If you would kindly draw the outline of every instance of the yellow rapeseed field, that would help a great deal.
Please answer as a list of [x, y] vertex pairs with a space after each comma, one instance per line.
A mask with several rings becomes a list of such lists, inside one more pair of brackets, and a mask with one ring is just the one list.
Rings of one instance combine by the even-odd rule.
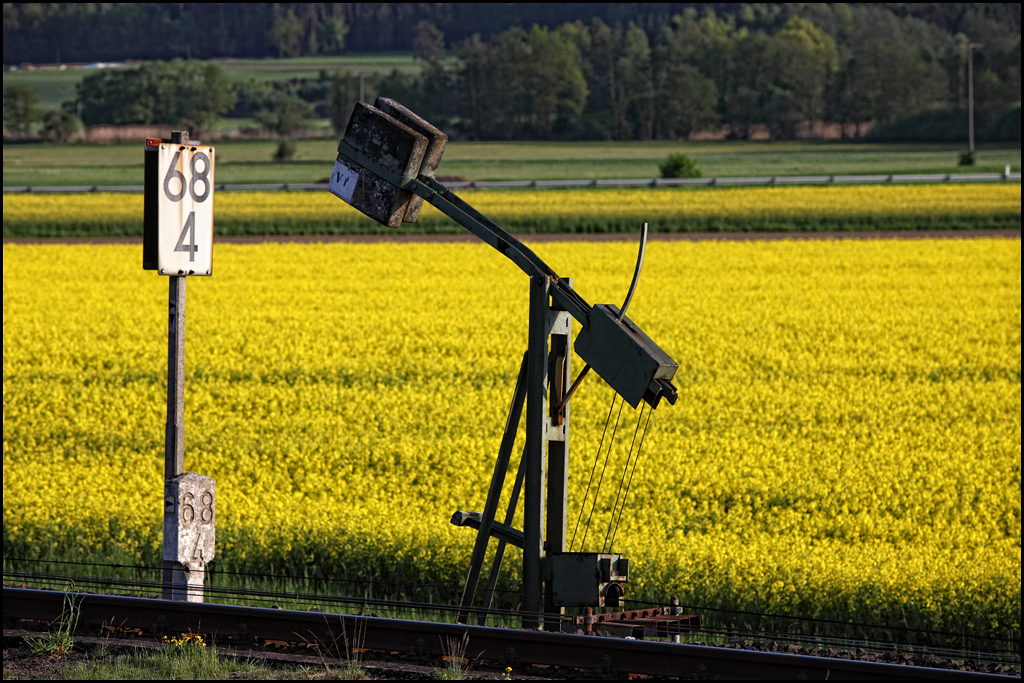
[[[1021, 184], [994, 183], [990, 184], [950, 184], [723, 188], [697, 191], [668, 188], [551, 190], [547, 191], [475, 191], [465, 196], [484, 214], [513, 220], [531, 217], [573, 217], [590, 215], [605, 218], [645, 216], [652, 221], [682, 215], [691, 217], [830, 216], [888, 216], [979, 215], [1021, 212]], [[4, 220], [50, 222], [58, 215], [76, 221], [138, 221], [142, 213], [143, 195], [101, 193], [78, 195], [35, 194], [3, 195]], [[312, 222], [349, 213], [354, 220], [362, 216], [327, 192], [220, 192], [215, 196], [218, 221], [272, 221], [276, 218]], [[440, 219], [440, 213], [427, 204], [422, 213], [424, 219]]]
[[[656, 410], [614, 547], [635, 561], [626, 597], [785, 613], [1004, 635], [1020, 631], [1021, 529], [1021, 242], [1001, 239], [742, 242], [652, 242], [631, 316], [678, 361], [679, 403]], [[212, 278], [188, 281], [187, 468], [218, 480], [218, 561], [225, 567], [259, 571], [298, 566], [347, 577], [460, 584], [473, 533], [447, 524], [453, 510], [481, 510], [526, 334], [527, 278], [484, 244], [337, 244], [217, 245]], [[3, 468], [4, 556], [159, 559], [168, 281], [140, 269], [140, 247], [116, 245], [4, 245]], [[632, 272], [636, 244], [547, 242], [532, 246], [591, 302], [620, 303]], [[581, 503], [610, 398], [608, 387], [592, 375], [574, 398], [571, 485], [572, 523]], [[615, 486], [603, 488], [585, 550], [598, 550], [607, 530]], [[617, 482], [628, 441], [619, 438], [607, 475]], [[619, 432], [631, 434], [637, 416], [627, 406]], [[512, 553], [504, 586], [514, 587], [518, 554]], [[914, 188], [906, 192], [956, 192], [956, 187]], [[237, 195], [218, 195], [218, 213]]]

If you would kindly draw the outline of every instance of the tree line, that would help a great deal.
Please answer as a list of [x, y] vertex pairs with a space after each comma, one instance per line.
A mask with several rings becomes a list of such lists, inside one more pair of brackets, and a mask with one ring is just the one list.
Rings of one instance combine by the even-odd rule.
[[[597, 17], [610, 26], [633, 23], [652, 35], [687, 10], [732, 17], [739, 28], [774, 33], [794, 15], [807, 17], [841, 40], [842, 16], [833, 28], [830, 15], [843, 15], [845, 6], [855, 17], [865, 5], [695, 3], [128, 3], [5, 3], [3, 9], [4, 65], [24, 63], [77, 62], [235, 57], [246, 58], [411, 50], [421, 21], [430, 21], [444, 33], [453, 47], [478, 33], [485, 41], [512, 26], [544, 26], [552, 28], [579, 20], [588, 24]], [[961, 32], [976, 40], [988, 40], [994, 33], [1020, 33], [1020, 5], [1011, 3], [883, 3], [874, 8], [901, 21], [909, 19], [951, 36]]]
[[[748, 138], [759, 126], [777, 138], [790, 138], [818, 122], [841, 123], [855, 135], [869, 121], [883, 126], [933, 107], [934, 117], [956, 122], [967, 103], [966, 54], [968, 40], [981, 42], [977, 37], [945, 32], [935, 24], [879, 6], [814, 5], [769, 7], [746, 5], [736, 12], [723, 14], [691, 8], [649, 28], [634, 22], [610, 24], [598, 17], [587, 23], [578, 20], [555, 28], [508, 28], [485, 41], [476, 35], [454, 46], [455, 61], [442, 60], [439, 47], [446, 42], [439, 28], [425, 21], [418, 26], [416, 53], [428, 66], [416, 83], [397, 83], [398, 78], [382, 79], [380, 91], [400, 91], [405, 100], [468, 137], [480, 139], [558, 138], [631, 139], [684, 138], [694, 132], [725, 125], [731, 138]], [[979, 128], [986, 127], [1020, 99], [1020, 32], [985, 24], [985, 47], [975, 51], [975, 98]], [[751, 28], [758, 11], [779, 14], [762, 28]]]
[[[962, 5], [956, 22], [939, 7], [937, 17], [880, 5], [810, 5], [687, 6], [671, 17], [623, 6], [601, 6], [633, 17], [613, 23], [600, 16], [565, 22], [552, 29], [541, 24], [507, 27], [486, 37], [478, 33], [454, 41], [441, 27], [457, 24], [452, 20], [419, 19], [409, 43], [424, 69], [418, 77], [399, 73], [359, 78], [353, 73], [323, 70], [317, 78], [230, 84], [217, 66], [192, 60], [145, 63], [141, 68], [99, 71], [81, 82], [76, 101], [65, 106], [85, 123], [173, 123], [203, 130], [218, 116], [253, 117], [264, 131], [292, 136], [315, 117], [330, 118], [339, 134], [361, 90], [368, 101], [379, 94], [395, 98], [460, 137], [468, 139], [679, 139], [699, 131], [724, 128], [730, 137], [744, 139], [761, 130], [783, 140], [819, 123], [841, 123], [845, 134], [858, 135], [864, 122], [876, 123], [876, 134], [939, 139], [965, 136], [967, 41], [984, 43], [974, 54], [977, 130], [995, 127], [1001, 137], [1020, 140], [1020, 19], [1003, 6]], [[265, 37], [275, 41], [280, 54], [303, 54], [342, 49], [355, 33], [351, 6], [295, 4], [260, 7], [274, 17]], [[949, 26], [959, 26], [971, 33], [951, 33]], [[914, 126], [900, 125], [916, 115]]]

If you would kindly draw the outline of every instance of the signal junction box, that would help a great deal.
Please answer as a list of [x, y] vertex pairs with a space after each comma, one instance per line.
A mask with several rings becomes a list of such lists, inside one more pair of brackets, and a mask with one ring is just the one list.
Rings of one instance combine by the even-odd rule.
[[618, 553], [549, 553], [546, 559], [548, 579], [552, 588], [552, 605], [558, 607], [621, 607], [624, 595], [624, 585], [629, 579], [629, 560]]

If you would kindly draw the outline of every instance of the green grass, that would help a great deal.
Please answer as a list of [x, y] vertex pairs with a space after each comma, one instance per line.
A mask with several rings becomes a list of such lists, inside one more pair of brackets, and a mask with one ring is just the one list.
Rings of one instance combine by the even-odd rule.
[[66, 662], [52, 678], [59, 680], [235, 680], [239, 679], [258, 680], [358, 679], [365, 678], [365, 672], [358, 666], [335, 667], [326, 665], [288, 666], [271, 667], [258, 660], [220, 656], [214, 647], [187, 644], [180, 646], [171, 646], [156, 650], [137, 650], [119, 653], [103, 647], [91, 652], [88, 657]]
[[373, 53], [352, 55], [304, 57], [281, 59], [223, 59], [209, 60], [222, 68], [232, 81], [259, 80], [286, 80], [294, 78], [318, 78], [321, 69], [348, 71], [354, 74], [362, 73], [366, 74], [383, 75], [389, 74], [396, 70], [405, 74], [418, 75], [422, 70], [422, 62], [414, 59], [412, 53]]
[[5, 89], [8, 85], [21, 84], [28, 84], [35, 88], [40, 98], [39, 105], [43, 110], [52, 109], [59, 109], [65, 101], [75, 100], [76, 94], [76, 86], [84, 77], [97, 71], [78, 68], [70, 68], [64, 71], [52, 69], [29, 71], [3, 71], [3, 85]]
[[[411, 53], [376, 53], [370, 54], [289, 58], [285, 59], [225, 59], [209, 60], [223, 68], [230, 80], [237, 82], [251, 79], [262, 80], [288, 80], [294, 78], [317, 78], [321, 69], [349, 71], [355, 74], [389, 74], [396, 69], [403, 73], [418, 74], [422, 69], [422, 63], [415, 60]], [[3, 87], [13, 84], [28, 84], [35, 88], [40, 96], [40, 106], [44, 109], [57, 109], [66, 101], [73, 100], [76, 95], [75, 87], [82, 79], [97, 71], [75, 67], [70, 67], [63, 71], [53, 68], [38, 69], [34, 70], [3, 71]]]
[[[942, 230], [1020, 229], [1020, 213], [973, 216], [880, 216], [730, 217], [678, 217], [657, 220], [651, 231], [664, 233], [775, 232], [827, 232], [901, 230], [905, 231]], [[414, 224], [404, 224], [399, 228], [388, 228], [368, 218], [345, 216], [338, 218], [327, 217], [313, 224], [306, 219], [291, 220], [279, 217], [262, 220], [241, 220], [218, 217], [216, 228], [217, 236], [274, 235], [382, 235], [411, 234], [465, 234], [465, 229], [445, 218], [421, 218]], [[3, 220], [3, 238], [142, 237], [142, 224], [139, 220], [125, 221], [93, 222], [59, 217], [47, 222]], [[506, 230], [516, 234], [591, 234], [635, 232], [644, 217], [640, 215], [607, 219], [590, 216], [575, 218], [512, 218], [494, 215], [493, 219]], [[684, 191], [715, 191], [711, 190], [680, 190]]]
[[[966, 170], [956, 165], [961, 148], [955, 145], [896, 145], [803, 141], [760, 142], [738, 141], [693, 142], [657, 142], [491, 143], [450, 142], [438, 173], [478, 180], [629, 178], [650, 178], [659, 176], [658, 166], [669, 154], [682, 152], [696, 159], [706, 177], [841, 174], [956, 173]], [[4, 186], [44, 185], [140, 185], [143, 181], [143, 151], [141, 142], [134, 145], [71, 145], [35, 144], [5, 145], [3, 152], [3, 182]], [[278, 143], [272, 140], [219, 142], [216, 176], [218, 183], [291, 183], [316, 182], [328, 177], [336, 155], [337, 139], [298, 140], [296, 157], [286, 164], [270, 161]], [[982, 146], [977, 153], [978, 162], [970, 171], [1001, 172], [1008, 163], [1015, 172], [1021, 169], [1020, 146]]]

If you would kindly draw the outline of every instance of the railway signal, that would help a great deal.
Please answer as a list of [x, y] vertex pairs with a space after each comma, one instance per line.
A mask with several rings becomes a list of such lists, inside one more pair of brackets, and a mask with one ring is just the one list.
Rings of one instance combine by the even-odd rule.
[[[644, 223], [634, 277], [624, 304], [591, 306], [572, 288], [572, 280], [560, 276], [522, 243], [433, 179], [448, 139], [443, 132], [393, 100], [378, 97], [374, 107], [357, 102], [349, 121], [329, 183], [329, 191], [366, 215], [393, 229], [415, 220], [425, 200], [507, 257], [530, 277], [529, 340], [483, 512], [456, 512], [451, 523], [478, 529], [458, 619], [465, 624], [474, 611], [484, 621], [506, 545], [523, 548], [523, 627], [539, 627], [541, 610], [552, 615], [551, 626], [556, 627], [563, 608], [588, 606], [621, 607], [629, 574], [629, 560], [610, 550], [615, 537], [610, 528], [602, 553], [571, 552], [572, 542], [567, 537], [570, 398], [590, 369], [603, 378], [626, 403], [655, 409], [663, 398], [674, 404], [677, 394], [671, 382], [678, 365], [625, 314], [639, 278], [648, 232]], [[524, 403], [526, 415], [526, 443], [504, 523], [495, 520]], [[482, 609], [473, 607], [487, 546], [493, 536], [499, 543]], [[587, 363], [575, 382], [571, 379], [572, 348]], [[524, 529], [511, 527], [521, 491], [524, 499]], [[574, 323], [582, 326], [574, 346], [571, 340]]]
[[205, 566], [213, 558], [215, 549], [215, 483], [212, 478], [184, 471], [184, 386], [186, 287], [186, 276], [211, 276], [212, 269], [215, 149], [190, 140], [187, 131], [173, 132], [170, 139], [147, 139], [145, 151], [144, 224], [143, 268], [169, 277], [169, 298], [167, 416], [165, 435], [165, 475], [163, 505], [163, 598], [202, 603]]

